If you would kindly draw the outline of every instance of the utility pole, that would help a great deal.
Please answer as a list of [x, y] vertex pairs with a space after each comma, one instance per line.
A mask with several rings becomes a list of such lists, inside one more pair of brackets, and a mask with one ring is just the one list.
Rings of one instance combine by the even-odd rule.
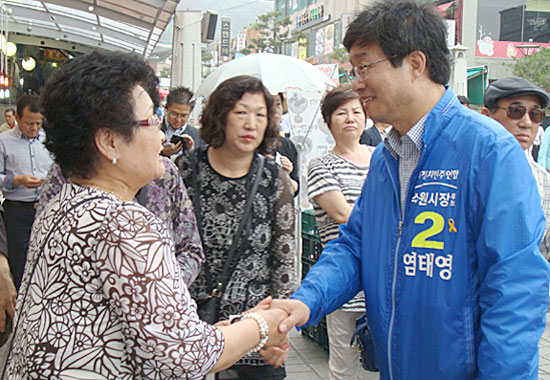
[[171, 87], [184, 86], [190, 88], [193, 92], [197, 89], [201, 81], [201, 22], [202, 18], [201, 11], [194, 11], [187, 10], [183, 11], [176, 11], [174, 15], [174, 30], [172, 52], [171, 83]]

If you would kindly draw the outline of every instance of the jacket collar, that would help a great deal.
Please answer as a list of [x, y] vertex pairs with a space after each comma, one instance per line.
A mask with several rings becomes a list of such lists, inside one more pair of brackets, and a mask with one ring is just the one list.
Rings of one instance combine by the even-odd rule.
[[456, 96], [450, 88], [446, 85], [446, 91], [434, 108], [430, 111], [427, 118], [423, 136], [424, 147], [430, 146], [433, 141], [439, 136], [450, 120], [460, 109], [458, 107], [463, 107], [458, 100]]
[[42, 141], [43, 139], [43, 135], [44, 133], [42, 127], [39, 131], [36, 137], [31, 139], [24, 135], [20, 129], [18, 124], [16, 124], [16, 126], [11, 130], [14, 132], [18, 139], [22, 139], [30, 141]]

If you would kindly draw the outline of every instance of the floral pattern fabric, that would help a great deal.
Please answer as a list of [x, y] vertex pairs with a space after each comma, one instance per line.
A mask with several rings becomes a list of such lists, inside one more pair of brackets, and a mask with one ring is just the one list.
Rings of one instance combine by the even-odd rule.
[[[239, 258], [220, 303], [220, 319], [227, 319], [230, 315], [239, 314], [255, 306], [266, 297], [270, 295], [274, 298], [288, 298], [297, 287], [296, 270], [296, 250], [294, 230], [295, 220], [292, 189], [288, 175], [271, 160], [265, 160], [265, 164], [251, 210], [251, 220], [247, 226], [250, 231], [247, 240], [240, 245], [241, 252]], [[202, 214], [203, 244], [209, 273], [213, 281], [219, 278], [236, 231], [242, 218], [250, 185], [256, 173], [258, 158], [254, 159], [249, 175], [237, 179], [224, 177], [215, 171], [208, 162], [206, 146], [190, 152], [176, 161], [182, 172], [182, 176], [192, 199], [195, 195], [195, 168], [197, 164], [200, 178], [200, 206]], [[208, 298], [209, 292], [206, 272], [203, 268], [190, 290], [193, 297], [199, 303]], [[260, 355], [250, 355], [241, 360], [239, 364], [265, 365]]]
[[[171, 160], [165, 157], [163, 161], [165, 172], [160, 178], [154, 180], [144, 188], [145, 194], [144, 206], [164, 222], [174, 241], [176, 258], [181, 266], [185, 284], [189, 287], [197, 277], [204, 259], [204, 255], [197, 227], [192, 204], [188, 196], [187, 191], [177, 168]], [[55, 164], [51, 167], [42, 190], [40, 201], [40, 205], [36, 215], [40, 213], [45, 204], [59, 192], [63, 184], [69, 181], [62, 176], [59, 165]], [[136, 201], [140, 198], [138, 193]]]
[[214, 366], [223, 351], [224, 341], [222, 331], [199, 320], [195, 304], [191, 299], [173, 252], [173, 243], [164, 223], [136, 202], [122, 202], [110, 195], [95, 189], [65, 184], [60, 191], [45, 207], [34, 223], [23, 282], [18, 296], [15, 321], [16, 327], [12, 351], [7, 364], [8, 379], [58, 378], [68, 379], [200, 379]]

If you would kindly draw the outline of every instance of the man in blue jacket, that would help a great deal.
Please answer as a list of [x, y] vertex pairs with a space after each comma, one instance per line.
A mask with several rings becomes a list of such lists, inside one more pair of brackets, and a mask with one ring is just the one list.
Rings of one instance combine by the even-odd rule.
[[285, 308], [291, 316], [279, 327], [283, 331], [295, 326], [316, 324], [325, 315], [337, 309], [361, 289], [365, 290], [368, 319], [383, 380], [536, 379], [538, 368], [538, 342], [544, 329], [549, 290], [549, 265], [538, 251], [544, 230], [544, 220], [536, 184], [523, 151], [511, 135], [495, 121], [462, 106], [446, 84], [450, 74], [450, 60], [444, 22], [430, 5], [420, 5], [407, 1], [385, 1], [367, 7], [348, 28], [344, 41], [352, 64], [353, 88], [360, 94], [370, 118], [392, 124], [393, 130], [374, 153], [367, 179], [348, 222], [340, 228], [340, 237], [327, 245], [318, 263], [312, 268], [291, 300], [274, 300], [272, 306]]

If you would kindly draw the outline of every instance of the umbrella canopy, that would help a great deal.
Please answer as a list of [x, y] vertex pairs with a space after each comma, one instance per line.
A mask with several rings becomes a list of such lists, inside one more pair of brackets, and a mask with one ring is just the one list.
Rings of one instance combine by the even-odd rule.
[[313, 91], [324, 92], [327, 86], [334, 86], [334, 82], [326, 75], [309, 63], [290, 56], [266, 53], [259, 53], [250, 55], [236, 59], [224, 64], [213, 71], [201, 84], [195, 94], [195, 98], [209, 95], [224, 81], [230, 78], [241, 75], [250, 75], [259, 78], [272, 95], [280, 92], [284, 92], [286, 88], [291, 87], [306, 91]]

